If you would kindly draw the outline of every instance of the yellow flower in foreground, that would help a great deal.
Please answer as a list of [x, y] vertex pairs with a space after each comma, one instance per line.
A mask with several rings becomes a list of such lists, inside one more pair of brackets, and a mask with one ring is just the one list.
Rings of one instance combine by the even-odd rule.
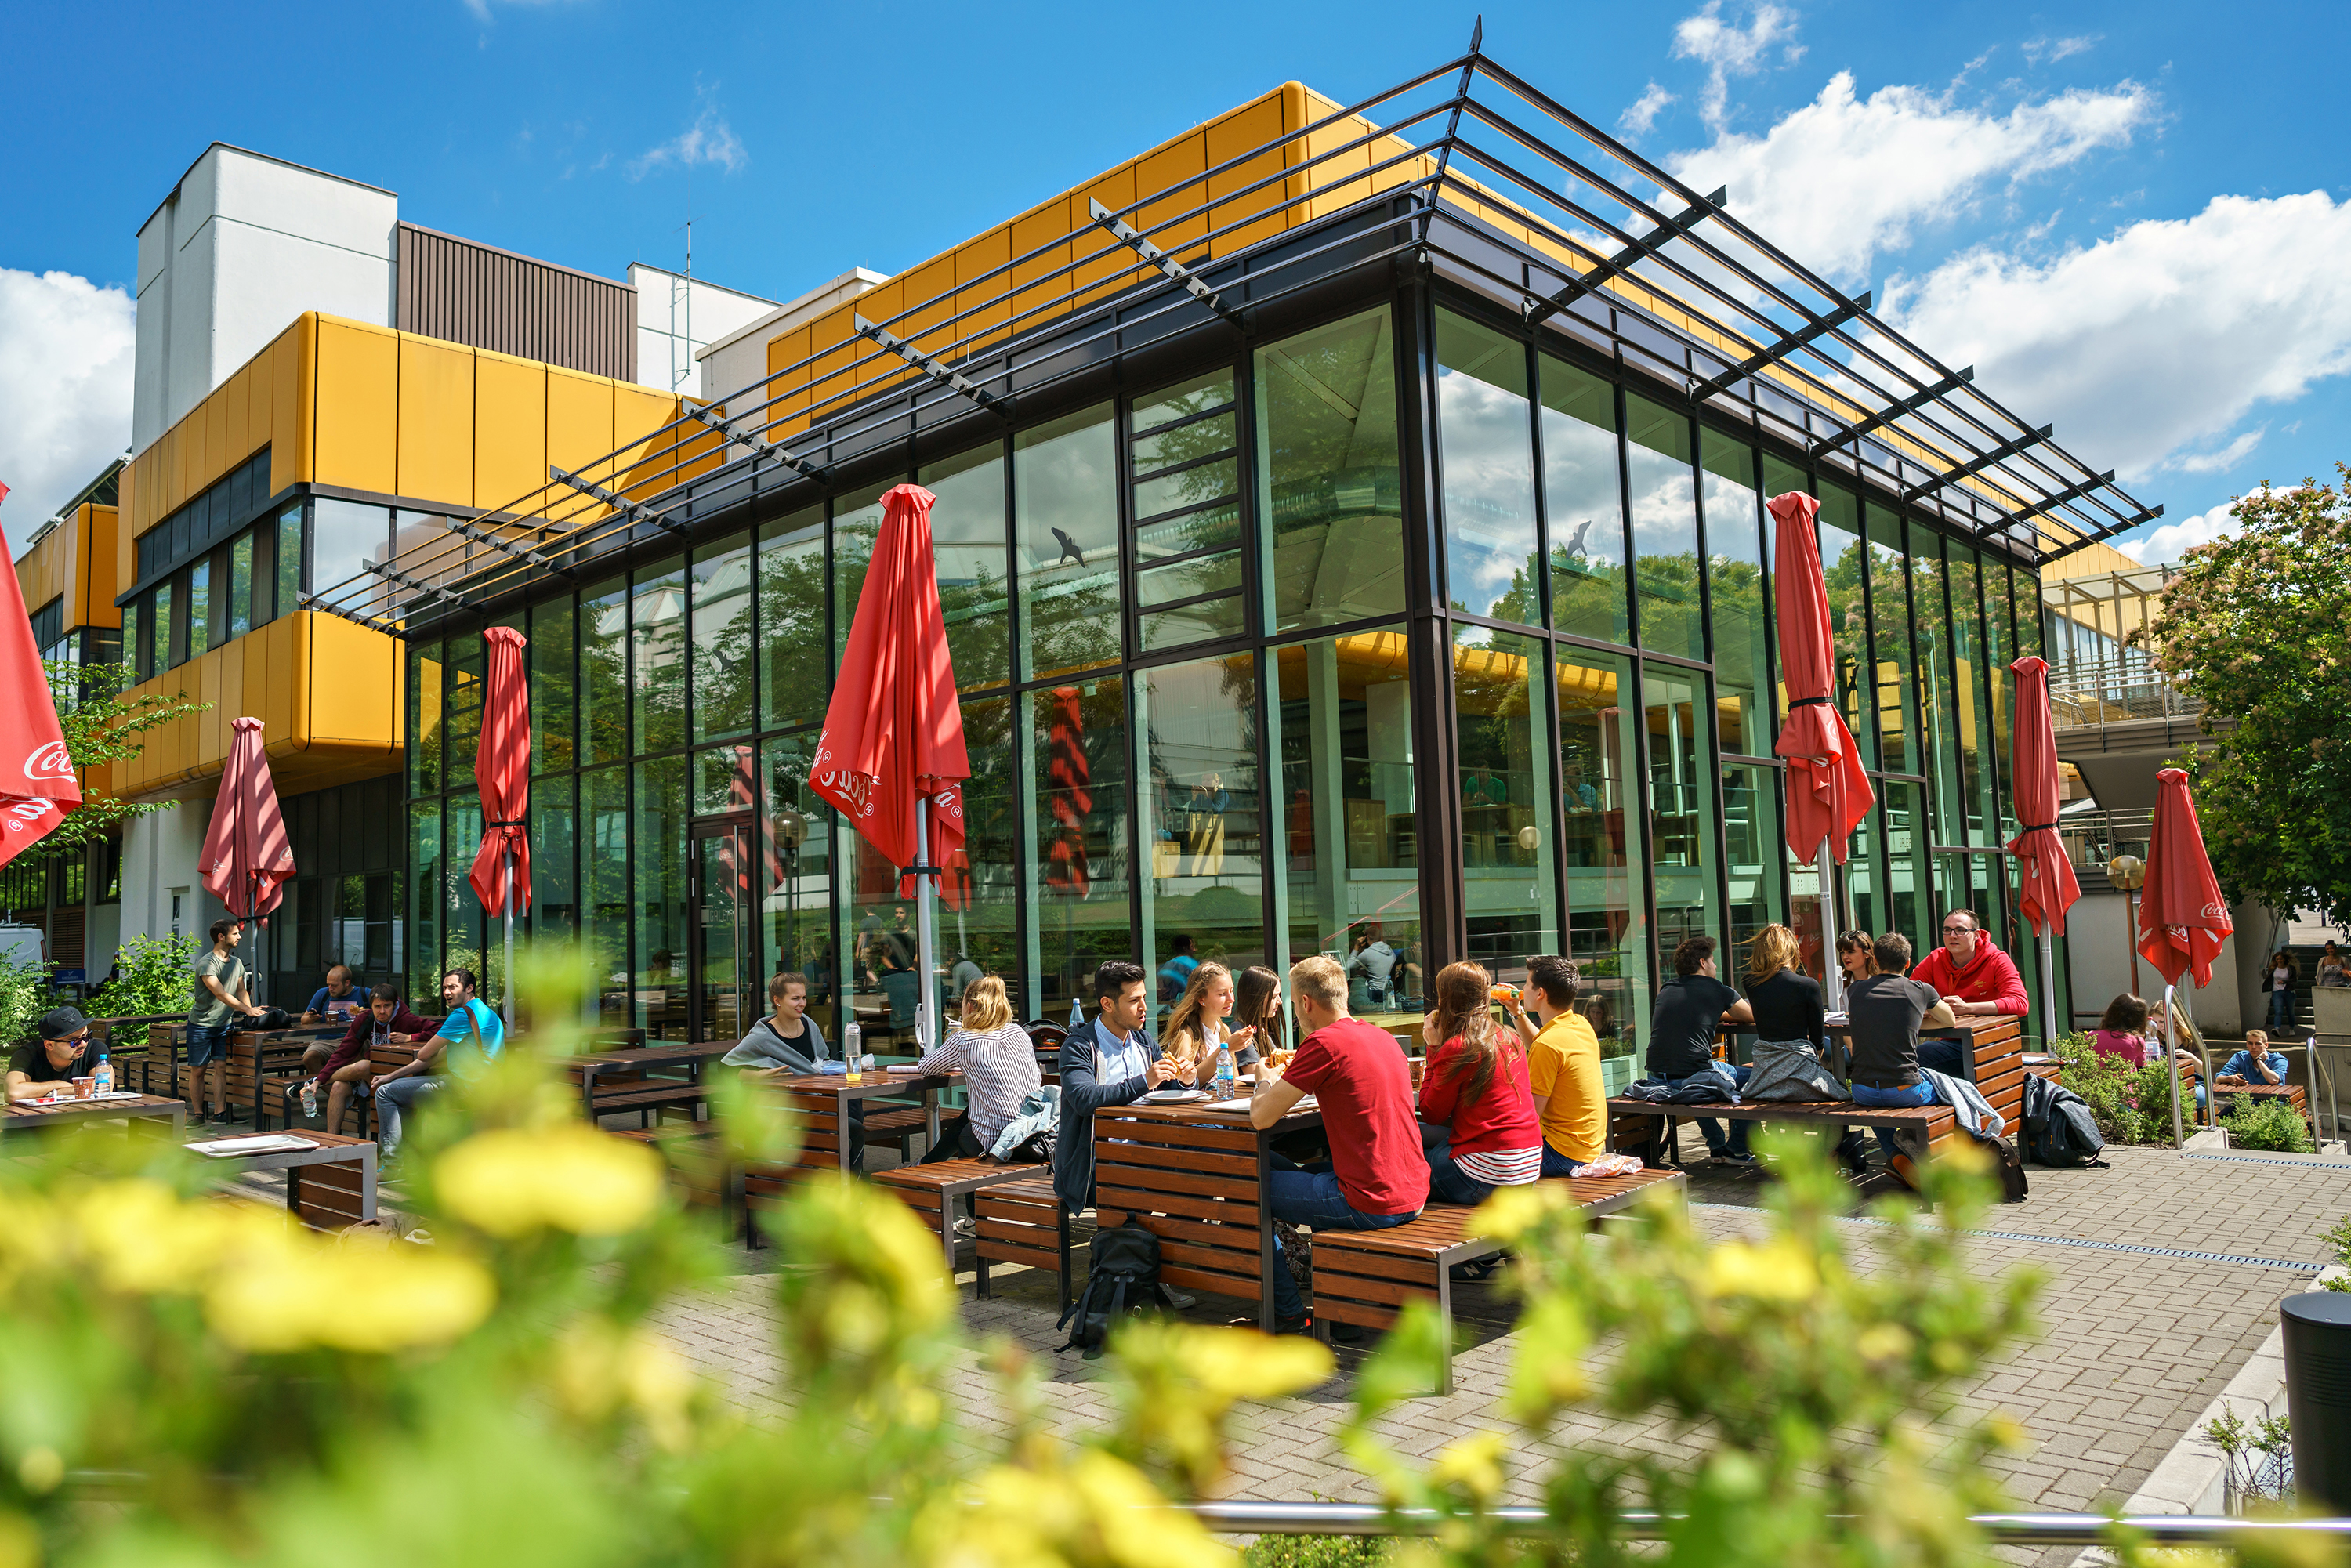
[[241, 1348], [262, 1352], [289, 1352], [317, 1346], [363, 1352], [383, 1352], [449, 1343], [480, 1324], [495, 1303], [495, 1283], [481, 1264], [444, 1250], [403, 1244], [386, 1247], [343, 1247], [301, 1232], [248, 1229], [205, 1295], [206, 1316], [215, 1333]]
[[1169, 1508], [1141, 1473], [1108, 1454], [1087, 1450], [1066, 1467], [1040, 1471], [1000, 1465], [979, 1478], [977, 1508], [949, 1502], [932, 1511], [916, 1531], [923, 1559], [942, 1568], [1026, 1568], [1053, 1564], [1087, 1564], [1108, 1568], [1229, 1568], [1234, 1555], [1188, 1515]]
[[1271, 1338], [1253, 1329], [1185, 1325], [1175, 1335], [1170, 1349], [1202, 1391], [1223, 1404], [1243, 1398], [1276, 1399], [1317, 1385], [1331, 1376], [1334, 1364], [1332, 1351], [1317, 1340], [1297, 1336]]
[[556, 1390], [569, 1411], [582, 1419], [601, 1420], [624, 1400], [643, 1416], [655, 1442], [672, 1452], [684, 1448], [691, 1438], [689, 1407], [696, 1388], [695, 1375], [681, 1356], [658, 1336], [642, 1327], [624, 1329], [606, 1319], [590, 1318], [576, 1323], [560, 1341], [554, 1368]]
[[1566, 1201], [1558, 1187], [1531, 1183], [1498, 1187], [1475, 1212], [1470, 1222], [1470, 1233], [1505, 1244], [1513, 1243]]
[[1718, 1246], [1708, 1251], [1698, 1284], [1701, 1293], [1710, 1297], [1739, 1295], [1767, 1301], [1798, 1301], [1811, 1298], [1821, 1287], [1815, 1260], [1793, 1239], [1781, 1238], [1759, 1246], [1733, 1240]]
[[576, 1124], [543, 1130], [501, 1129], [470, 1136], [441, 1156], [434, 1168], [437, 1190], [448, 1208], [460, 1218], [492, 1235], [511, 1239], [546, 1227], [588, 1236], [618, 1235], [641, 1227], [654, 1215], [664, 1181], [659, 1155], [648, 1147]]
[[[103, 1183], [70, 1198], [70, 1227], [104, 1284], [113, 1291], [145, 1293], [197, 1288], [251, 1218], [224, 1201], [185, 1202], [163, 1184], [142, 1178]], [[281, 1217], [265, 1217], [281, 1228], [287, 1222]]]
[[1500, 1493], [1504, 1480], [1500, 1463], [1508, 1443], [1502, 1433], [1483, 1431], [1458, 1439], [1441, 1449], [1428, 1473], [1428, 1483], [1440, 1490], [1458, 1486], [1468, 1498], [1482, 1503], [1489, 1502]]

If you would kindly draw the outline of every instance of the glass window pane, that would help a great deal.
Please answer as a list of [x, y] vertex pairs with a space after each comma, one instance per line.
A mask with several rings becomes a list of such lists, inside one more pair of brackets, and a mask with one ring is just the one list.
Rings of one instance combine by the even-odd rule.
[[582, 946], [598, 977], [599, 997], [595, 1021], [607, 1028], [632, 1028], [633, 997], [630, 980], [630, 865], [628, 776], [623, 768], [612, 767], [580, 775], [581, 836]]
[[839, 1039], [838, 975], [831, 915], [833, 813], [806, 788], [809, 760], [817, 740], [814, 732], [809, 732], [765, 743], [765, 830], [774, 852], [763, 868], [761, 908], [762, 948], [770, 974], [797, 972], [809, 978], [810, 1011], [830, 1040]]
[[449, 638], [446, 679], [447, 718], [442, 769], [449, 789], [470, 789], [474, 786], [480, 730], [486, 646], [479, 632], [465, 632]]
[[639, 763], [634, 769], [633, 899], [636, 914], [633, 1022], [652, 1039], [682, 1040], [687, 1030], [687, 964], [686, 758], [678, 756]]
[[1965, 843], [1965, 795], [1962, 789], [1953, 678], [1952, 622], [1939, 536], [1920, 527], [1909, 530], [1909, 562], [1914, 635], [1923, 675], [1920, 685], [1924, 706], [1920, 729], [1930, 749], [1928, 773], [1933, 784], [1929, 833], [1932, 845], [1957, 845]]
[[[2013, 737], [2011, 708], [2014, 677], [2009, 664], [2016, 658], [2009, 568], [2000, 557], [1986, 549], [1981, 558], [1982, 604], [1988, 640], [1985, 662], [1990, 700], [1988, 708], [1992, 748], [1998, 763], [1996, 779], [1988, 782], [1994, 802], [1990, 831], [1995, 842], [2015, 837]], [[2017, 951], [2011, 940], [2010, 951]]]
[[1123, 654], [1115, 462], [1111, 410], [1104, 404], [1017, 435], [1014, 456], [1017, 553], [1020, 574], [1024, 677], [1074, 673], [1118, 662]]
[[1245, 632], [1244, 601], [1238, 593], [1198, 601], [1176, 609], [1149, 612], [1141, 617], [1139, 631], [1142, 651], [1147, 653], [1199, 643], [1238, 637]]
[[[1134, 399], [1130, 428], [1135, 438], [1134, 455], [1138, 475], [1236, 445], [1236, 425], [1230, 414], [1207, 420], [1197, 417], [1234, 403], [1235, 382], [1229, 368], [1209, 371], [1188, 380]], [[1194, 424], [1176, 429], [1165, 428], [1190, 419]]]
[[185, 579], [187, 586], [188, 657], [202, 655], [212, 644], [213, 617], [213, 597], [211, 591], [211, 561], [207, 560], [198, 562], [189, 569]]
[[950, 657], [958, 690], [967, 691], [1004, 685], [1010, 680], [1008, 583], [1004, 463], [1000, 446], [993, 444], [920, 469], [918, 481], [937, 497], [931, 514], [935, 570]]
[[246, 536], [251, 551], [248, 579], [247, 612], [251, 627], [266, 624], [276, 615], [276, 535], [274, 528], [266, 519], [249, 530]]
[[833, 664], [827, 669], [835, 668], [846, 645], [883, 517], [881, 497], [901, 481], [893, 479], [837, 498], [832, 503], [833, 595], [832, 600]]
[[1552, 623], [1561, 632], [1617, 643], [1630, 643], [1630, 632], [1614, 389], [1610, 383], [1546, 354], [1541, 361], [1545, 515], [1548, 520]]
[[277, 516], [275, 557], [276, 588], [275, 614], [285, 615], [302, 608], [300, 594], [306, 580], [304, 570], [305, 504], [296, 501], [282, 508]]
[[244, 635], [252, 629], [251, 605], [253, 584], [253, 535], [249, 532], [237, 537], [229, 550], [230, 584], [226, 612], [226, 637], [232, 639]]
[[[1195, 466], [1139, 482], [1135, 489], [1134, 516], [1144, 518], [1233, 497], [1238, 492], [1238, 456]], [[1228, 437], [1228, 421], [1215, 421], [1186, 427], [1165, 437], [1197, 433]]]
[[530, 790], [532, 886], [531, 929], [536, 936], [569, 939], [580, 931], [579, 884], [577, 873], [577, 821], [574, 779], [567, 775], [535, 780]]
[[1141, 572], [1137, 579], [1138, 603], [1147, 608], [1212, 593], [1238, 591], [1241, 582], [1241, 560], [1238, 551], [1228, 550]]
[[1962, 842], [1979, 846], [1988, 841], [1988, 821], [1996, 825], [1989, 732], [1991, 716], [1981, 623], [1982, 583], [1975, 550], [1954, 541], [1947, 541], [1949, 587], [1951, 604], [1959, 757], [1968, 837]]
[[1891, 772], [1919, 772], [1926, 763], [1916, 739], [1919, 733], [1911, 631], [1913, 621], [1905, 567], [1901, 520], [1896, 515], [1873, 504], [1865, 510], [1870, 599], [1873, 610], [1872, 650], [1876, 688], [1875, 708], [1882, 766]]
[[1689, 417], [1629, 393], [1625, 400], [1627, 429], [1626, 462], [1636, 583], [1640, 598], [1640, 640], [1642, 647], [1695, 659], [1706, 656], [1698, 582], [1698, 546], [1691, 426]]
[[[1725, 764], [1721, 769], [1724, 793], [1723, 848], [1729, 889], [1728, 939], [1733, 956], [1723, 967], [1743, 965], [1746, 948], [1761, 928], [1782, 918], [1776, 791], [1781, 775], [1777, 769], [1756, 764]], [[1802, 959], [1807, 971], [1819, 977], [1820, 953], [1815, 945], [1804, 944]]]
[[1526, 623], [1540, 623], [1539, 585], [1536, 580], [1536, 509], [1526, 345], [1441, 309], [1437, 316], [1437, 381], [1447, 591], [1455, 610]]
[[173, 585], [168, 581], [158, 586], [152, 595], [153, 611], [151, 635], [153, 670], [159, 672], [175, 667], [177, 663], [173, 605]]
[[360, 614], [382, 614], [389, 605], [382, 583], [364, 569], [385, 560], [391, 532], [390, 509], [326, 496], [312, 499], [312, 566], [308, 580], [326, 601]]
[[530, 612], [529, 653], [533, 769], [538, 774], [568, 769], [576, 765], [576, 720], [575, 606], [569, 596], [538, 603]]
[[1189, 977], [1189, 967], [1167, 967], [1181, 954], [1223, 964], [1235, 974], [1264, 961], [1261, 806], [1257, 754], [1257, 679], [1254, 655], [1243, 655], [1155, 669], [1136, 676], [1137, 723], [1148, 785], [1141, 803], [1140, 837], [1150, 848], [1150, 872], [1144, 881], [1140, 951], [1152, 976], [1155, 1020], [1162, 1021]]
[[691, 578], [692, 702], [694, 737], [696, 741], [748, 732], [756, 718], [751, 540], [747, 534], [696, 547]]
[[1687, 672], [1651, 665], [1644, 668], [1645, 714], [1647, 744], [1651, 846], [1655, 869], [1657, 951], [1666, 955], [1688, 936], [1720, 934], [1716, 873], [1717, 819], [1712, 798], [1715, 772], [1706, 719], [1708, 708], [1706, 677]]
[[411, 869], [413, 901], [409, 913], [410, 944], [406, 988], [411, 998], [438, 998], [441, 944], [442, 863], [441, 802], [428, 800], [411, 806], [408, 862]]
[[946, 992], [955, 1000], [972, 977], [965, 963], [1003, 978], [1015, 1010], [1025, 1018], [1030, 982], [1017, 929], [1023, 892], [1019, 856], [1021, 800], [1019, 722], [1024, 699], [1005, 695], [963, 703], [966, 745], [973, 772], [964, 789], [970, 909], [960, 912], [938, 905], [938, 951], [948, 972]]
[[1090, 1015], [1092, 999], [1083, 995], [1096, 964], [1108, 957], [1131, 957], [1134, 951], [1128, 908], [1129, 779], [1126, 697], [1123, 681], [1108, 678], [1052, 687], [1028, 695], [1035, 779], [1034, 833], [1038, 857], [1029, 892], [1033, 918], [1029, 965], [1046, 1018], [1062, 1022], [1074, 998]]
[[590, 587], [582, 593], [580, 627], [581, 721], [586, 762], [600, 763], [625, 758], [629, 753], [628, 597], [626, 580], [618, 578]]
[[1136, 529], [1136, 558], [1139, 565], [1147, 566], [1163, 559], [1216, 547], [1238, 544], [1241, 538], [1240, 513], [1238, 505], [1211, 507]]
[[1770, 755], [1773, 736], [1761, 699], [1775, 683], [1764, 638], [1770, 606], [1752, 448], [1717, 431], [1701, 428], [1701, 479], [1718, 687], [1719, 739], [1724, 753]]
[[1553, 783], [1548, 720], [1540, 699], [1543, 645], [1534, 639], [1497, 632], [1481, 646], [1458, 646], [1454, 652], [1454, 685], [1462, 828], [1463, 891], [1468, 938], [1467, 955], [1502, 979], [1523, 984], [1528, 956], [1556, 951], [1554, 863], [1550, 840]]
[[1592, 1023], [1607, 1055], [1630, 1054], [1647, 1012], [1649, 992], [1646, 902], [1638, 877], [1637, 754], [1629, 661], [1613, 655], [1562, 648], [1556, 670], [1561, 742], [1561, 794], [1564, 810], [1563, 861], [1566, 877], [1567, 955], [1579, 964], [1583, 977], [1576, 1009]]
[[1844, 883], [1844, 900], [1842, 908], [1854, 922], [1855, 928], [1875, 933], [1894, 929], [1883, 923], [1887, 914], [1882, 872], [1876, 850], [1880, 813], [1874, 810], [1859, 823], [1848, 841], [1846, 863], [1842, 872]]
[[1882, 784], [1882, 810], [1886, 842], [1886, 929], [1906, 933], [1929, 934], [1936, 923], [1921, 901], [1927, 888], [1928, 872], [1921, 787], [1914, 783], [1888, 782]]
[[831, 667], [826, 630], [828, 600], [825, 559], [825, 526], [821, 507], [811, 507], [762, 526], [758, 557], [759, 628], [764, 664], [762, 674], [763, 725], [773, 727], [820, 722], [824, 716]]
[[1834, 695], [1848, 728], [1856, 739], [1865, 763], [1876, 767], [1876, 753], [1869, 716], [1876, 705], [1867, 674], [1871, 658], [1865, 594], [1867, 571], [1862, 541], [1858, 497], [1850, 490], [1826, 484], [1821, 486], [1818, 521], [1821, 554], [1834, 647]]
[[1365, 984], [1366, 1016], [1396, 1033], [1416, 1030], [1426, 988], [1420, 947], [1416, 827], [1407, 639], [1400, 631], [1377, 631], [1284, 647], [1268, 655], [1279, 665], [1279, 775], [1269, 793], [1280, 803], [1284, 873], [1275, 880], [1278, 972], [1317, 951], [1349, 964], [1369, 952], [1357, 977]]
[[412, 794], [433, 794], [442, 789], [442, 762], [445, 738], [444, 714], [444, 649], [440, 640], [410, 643], [408, 690], [410, 710], [408, 725]]
[[135, 684], [145, 679], [148, 672], [144, 651], [141, 641], [145, 601], [143, 597], [124, 606], [121, 630], [122, 648], [121, 658], [132, 670], [131, 683]]
[[638, 752], [659, 752], [683, 745], [685, 738], [685, 678], [686, 585], [684, 561], [674, 558], [634, 573], [631, 606], [632, 683], [634, 698], [635, 740]]
[[1264, 526], [1266, 622], [1274, 632], [1331, 624], [1400, 611], [1405, 603], [1402, 508], [1391, 325], [1385, 307], [1259, 350], [1255, 361], [1259, 464], [1258, 502]]

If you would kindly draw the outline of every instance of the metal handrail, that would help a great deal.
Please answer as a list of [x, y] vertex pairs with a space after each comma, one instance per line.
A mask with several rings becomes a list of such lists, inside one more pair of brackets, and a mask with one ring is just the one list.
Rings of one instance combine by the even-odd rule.
[[[2117, 1524], [2163, 1543], [2217, 1543], [2244, 1533], [2351, 1537], [2351, 1518], [2280, 1518], [2168, 1514], [2109, 1516], [2077, 1512], [2022, 1512], [1970, 1515], [1969, 1520], [2001, 1546], [2093, 1546], [2104, 1542]], [[1390, 1510], [1376, 1504], [1232, 1500], [1178, 1505], [1216, 1533], [1353, 1536], [1421, 1535], [1435, 1533], [1447, 1518], [1432, 1511]], [[1550, 1534], [1552, 1520], [1546, 1510], [1534, 1507], [1497, 1507], [1482, 1516], [1516, 1539]], [[1663, 1540], [1681, 1518], [1652, 1511], [1625, 1511], [1617, 1515], [1618, 1532], [1626, 1540]], [[1832, 1516], [1828, 1522], [1861, 1526], [1868, 1521], [1859, 1516]]]

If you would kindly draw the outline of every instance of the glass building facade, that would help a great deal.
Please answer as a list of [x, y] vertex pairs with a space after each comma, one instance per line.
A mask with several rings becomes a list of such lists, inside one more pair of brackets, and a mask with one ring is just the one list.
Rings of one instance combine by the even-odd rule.
[[[1795, 925], [1813, 965], [1840, 924], [1932, 941], [1940, 906], [1970, 904], [2032, 977], [2011, 890], [2007, 660], [2042, 644], [2031, 564], [1938, 528], [1839, 470], [1441, 284], [1404, 282], [1203, 361], [1113, 371], [1096, 401], [1019, 414], [993, 438], [872, 473], [721, 533], [637, 548], [504, 617], [529, 638], [536, 932], [580, 938], [596, 956], [603, 1021], [671, 1037], [734, 1034], [761, 1008], [764, 975], [799, 970], [829, 1032], [852, 1005], [880, 1051], [912, 1040], [912, 911], [888, 866], [807, 791], [807, 770], [889, 486], [914, 480], [935, 491], [935, 555], [969, 748], [970, 908], [939, 911], [941, 964], [1001, 973], [1025, 1018], [1064, 1019], [1099, 960], [1131, 956], [1155, 973], [1183, 943], [1235, 968], [1386, 944], [1398, 956], [1388, 988], [1359, 982], [1356, 1009], [1400, 1030], [1416, 1025], [1433, 969], [1464, 956], [1517, 979], [1534, 953], [1570, 952], [1588, 976], [1583, 1007], [1612, 1050], [1635, 1048], [1675, 943], [1697, 932], [1740, 943], [1771, 920]], [[1879, 797], [1831, 889], [1784, 848], [1768, 495], [1816, 494], [1844, 712], [1865, 754]], [[406, 800], [412, 983], [436, 964], [495, 962], [496, 942], [465, 880], [482, 824], [472, 776], [484, 672], [480, 625], [460, 622], [409, 641]]]

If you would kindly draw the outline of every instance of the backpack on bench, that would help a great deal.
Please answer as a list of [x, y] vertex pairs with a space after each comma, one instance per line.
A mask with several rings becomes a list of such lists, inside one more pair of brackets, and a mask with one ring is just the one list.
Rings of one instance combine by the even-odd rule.
[[1153, 1304], [1172, 1310], [1173, 1304], [1160, 1281], [1160, 1249], [1158, 1238], [1138, 1221], [1131, 1218], [1119, 1226], [1098, 1230], [1090, 1245], [1090, 1261], [1085, 1289], [1064, 1312], [1055, 1327], [1071, 1325], [1070, 1339], [1057, 1350], [1081, 1349], [1088, 1360], [1101, 1355], [1113, 1327], [1128, 1312]]
[[2033, 1162], [2054, 1168], [2108, 1167], [2102, 1156], [2105, 1143], [2091, 1110], [2076, 1092], [2045, 1078], [2029, 1074], [2024, 1082], [2023, 1114], [2024, 1125], [2023, 1154]]

